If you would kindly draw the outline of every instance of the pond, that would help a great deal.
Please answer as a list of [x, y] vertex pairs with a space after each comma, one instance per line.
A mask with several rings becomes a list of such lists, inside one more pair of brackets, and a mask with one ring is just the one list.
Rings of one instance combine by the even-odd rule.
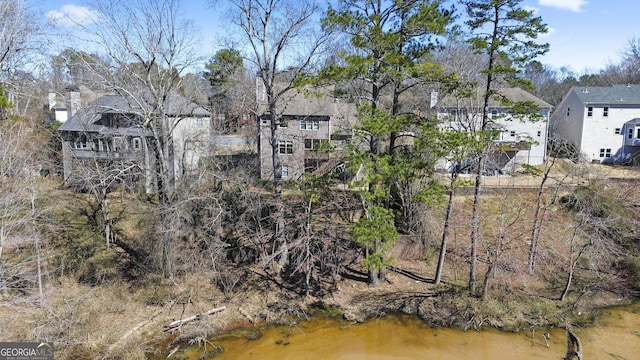
[[[432, 328], [413, 316], [385, 316], [362, 323], [351, 323], [334, 319], [319, 317], [286, 326], [277, 326], [255, 331], [231, 333], [214, 338], [206, 347], [193, 348], [179, 355], [186, 359], [250, 359], [273, 360], [294, 359], [298, 360], [333, 359], [365, 360], [392, 359], [468, 359], [472, 360], [519, 359], [562, 359], [566, 354], [566, 332], [562, 329], [539, 329], [513, 334], [490, 329], [463, 331], [458, 329]], [[584, 329], [574, 328], [584, 347], [583, 360], [640, 359], [640, 302], [630, 306], [607, 309], [594, 325]], [[213, 352], [211, 343], [224, 350], [220, 353]], [[548, 334], [548, 341], [543, 336], [544, 332]]]

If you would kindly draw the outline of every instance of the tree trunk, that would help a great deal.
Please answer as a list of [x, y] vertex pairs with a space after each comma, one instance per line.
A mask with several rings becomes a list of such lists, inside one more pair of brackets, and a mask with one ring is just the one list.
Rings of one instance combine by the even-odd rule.
[[279, 146], [277, 136], [277, 120], [275, 114], [276, 109], [274, 105], [273, 107], [271, 116], [270, 131], [270, 139], [272, 152], [271, 157], [273, 170], [273, 174], [274, 194], [278, 197], [282, 197], [282, 165], [281, 165], [278, 153], [279, 151]]
[[538, 191], [536, 207], [534, 215], [534, 219], [532, 229], [531, 242], [529, 251], [528, 272], [530, 275], [534, 274], [535, 268], [537, 249], [539, 234], [540, 229], [542, 220], [540, 219], [540, 215], [542, 204], [542, 199], [544, 183], [543, 181]]
[[172, 253], [171, 236], [169, 231], [163, 231], [162, 238], [162, 258], [163, 278], [173, 278], [172, 259]]
[[531, 234], [531, 241], [529, 255], [528, 270], [529, 274], [534, 274], [536, 261], [537, 249], [538, 246], [540, 229], [542, 225], [543, 218], [546, 212], [543, 208], [542, 200], [543, 200], [545, 184], [549, 177], [549, 173], [555, 161], [554, 159], [550, 164], [546, 164], [540, 185], [538, 189], [537, 196], [536, 206], [533, 220], [533, 224]]
[[0, 225], [0, 270], [2, 266], [2, 261], [3, 247], [5, 243], [5, 227], [4, 225]]
[[368, 275], [369, 285], [372, 286], [377, 287], [379, 284], [378, 270], [370, 268], [368, 270]]
[[574, 230], [570, 241], [569, 254], [569, 269], [567, 279], [564, 290], [560, 298], [561, 302], [565, 300], [571, 285], [574, 273], [574, 270], [578, 260], [586, 249], [591, 244], [588, 243], [581, 247], [580, 251], [574, 256], [575, 239], [577, 239], [578, 229], [583, 223], [581, 222]]
[[[450, 221], [452, 212], [454, 196], [454, 190], [450, 188], [449, 191], [449, 195], [445, 217], [444, 222], [440, 252], [434, 282], [436, 285], [440, 283], [445, 259], [450, 228]], [[452, 179], [452, 183], [456, 180]], [[452, 178], [455, 176], [452, 174]]]
[[490, 263], [484, 277], [483, 286], [482, 290], [481, 297], [482, 300], [486, 300], [488, 295], [491, 281], [494, 275], [494, 264]]
[[42, 279], [42, 275], [41, 252], [41, 248], [39, 240], [39, 235], [36, 235], [36, 246], [37, 268], [38, 291], [39, 297], [39, 303], [38, 305], [41, 309], [44, 305], [44, 299]]
[[477, 246], [479, 234], [479, 207], [481, 187], [483, 156], [481, 154], [478, 163], [478, 169], [476, 175], [476, 181], [474, 191], [474, 196], [472, 208], [472, 218], [471, 223], [472, 227], [471, 234], [471, 244], [470, 267], [468, 287], [470, 294], [474, 295], [476, 284], [476, 274], [477, 252]]
[[567, 331], [567, 350], [566, 357], [562, 360], [572, 360], [576, 358], [580, 360], [582, 359], [582, 346], [581, 342], [577, 336], [568, 328]]
[[560, 298], [560, 301], [565, 301], [567, 295], [571, 285], [573, 276], [573, 265], [570, 265], [568, 274], [567, 279], [564, 290]]

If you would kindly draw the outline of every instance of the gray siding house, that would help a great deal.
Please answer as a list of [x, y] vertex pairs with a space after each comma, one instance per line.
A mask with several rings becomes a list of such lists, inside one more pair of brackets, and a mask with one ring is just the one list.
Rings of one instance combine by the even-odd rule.
[[[127, 174], [123, 174], [128, 181], [139, 182], [143, 179], [146, 190], [151, 191], [150, 185], [152, 181], [155, 158], [150, 150], [151, 128], [143, 125], [153, 113], [150, 106], [128, 96], [116, 94], [111, 94], [100, 97], [86, 106], [74, 111], [59, 129], [62, 139], [64, 178], [66, 182], [73, 182], [74, 178], [86, 176], [87, 167], [82, 165], [90, 162], [108, 167], [120, 164], [120, 168], [127, 168]], [[172, 132], [170, 182], [174, 185], [192, 169], [198, 166], [199, 159], [208, 152], [211, 134], [210, 113], [202, 107], [178, 95], [173, 95], [167, 103], [165, 114]]]

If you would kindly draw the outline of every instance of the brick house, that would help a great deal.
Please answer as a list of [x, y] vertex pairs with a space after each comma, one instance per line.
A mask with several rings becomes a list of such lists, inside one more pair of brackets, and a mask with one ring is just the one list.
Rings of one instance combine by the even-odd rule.
[[[282, 180], [302, 179], [305, 173], [325, 171], [330, 169], [341, 161], [340, 155], [346, 141], [352, 137], [352, 130], [357, 118], [355, 104], [341, 101], [330, 96], [330, 89], [314, 90], [314, 94], [307, 94], [291, 89], [281, 97], [282, 101], [277, 106], [277, 113], [278, 123], [276, 133], [277, 150], [282, 166]], [[266, 94], [258, 79], [257, 93], [259, 136], [260, 175], [264, 179], [273, 179], [273, 170], [270, 119], [269, 115], [265, 113], [267, 108], [266, 99]], [[329, 144], [337, 151], [330, 153], [315, 151], [323, 143]]]

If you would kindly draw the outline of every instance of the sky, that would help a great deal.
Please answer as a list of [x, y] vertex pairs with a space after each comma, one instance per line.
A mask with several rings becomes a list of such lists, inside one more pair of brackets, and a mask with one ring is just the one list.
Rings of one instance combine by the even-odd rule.
[[[565, 68], [579, 75], [597, 72], [610, 64], [619, 62], [621, 54], [634, 38], [640, 39], [640, 26], [637, 26], [637, 18], [640, 13], [640, 1], [636, 0], [523, 0], [521, 5], [527, 9], [535, 12], [548, 26], [549, 32], [539, 38], [541, 42], [550, 43], [549, 53], [537, 59], [542, 63], [556, 69]], [[201, 44], [205, 56], [210, 57], [220, 45], [219, 39], [225, 36], [225, 30], [221, 31], [220, 20], [222, 13], [211, 6], [211, 0], [183, 0], [184, 16], [192, 20], [200, 29], [202, 37]], [[34, 0], [38, 9], [50, 19], [57, 19], [58, 25], [68, 26], [72, 23], [67, 19], [72, 18], [79, 22], [88, 21], [96, 15], [91, 8], [82, 5], [83, 0], [48, 0], [40, 1]]]

